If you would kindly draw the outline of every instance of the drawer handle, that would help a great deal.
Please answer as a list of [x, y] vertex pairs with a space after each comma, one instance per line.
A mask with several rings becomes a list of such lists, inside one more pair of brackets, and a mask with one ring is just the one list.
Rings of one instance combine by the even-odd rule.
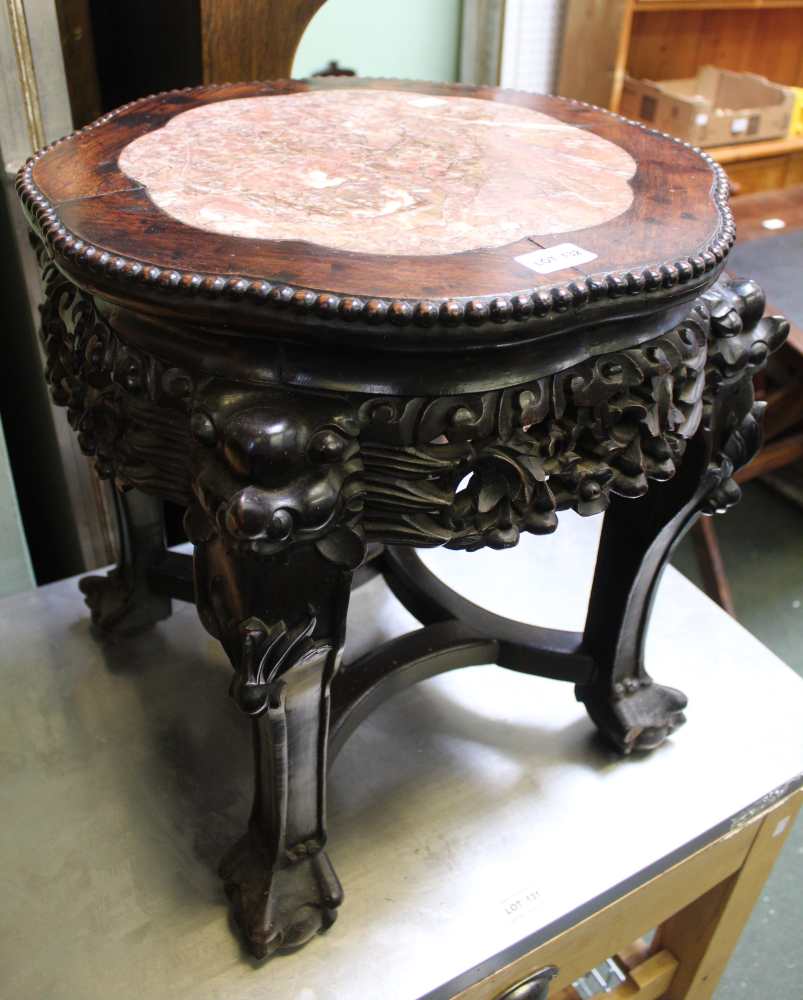
[[558, 972], [557, 966], [548, 966], [530, 975], [511, 986], [503, 993], [498, 996], [497, 1000], [546, 1000], [551, 981]]

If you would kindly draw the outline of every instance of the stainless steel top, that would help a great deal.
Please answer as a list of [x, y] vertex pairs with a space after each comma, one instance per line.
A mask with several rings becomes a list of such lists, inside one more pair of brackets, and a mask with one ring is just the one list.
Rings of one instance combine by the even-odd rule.
[[[689, 694], [688, 724], [649, 758], [621, 760], [594, 742], [591, 725], [568, 685], [486, 667], [465, 669], [423, 683], [393, 699], [360, 727], [335, 762], [330, 779], [330, 855], [347, 894], [335, 926], [300, 952], [259, 965], [245, 956], [230, 929], [216, 862], [244, 826], [249, 804], [250, 754], [248, 724], [226, 696], [230, 670], [218, 645], [203, 632], [192, 607], [177, 603], [174, 616], [147, 635], [105, 647], [93, 640], [74, 580], [0, 602], [0, 885], [0, 998], [11, 1000], [115, 1000], [191, 998], [195, 1000], [405, 1000], [453, 992], [454, 980], [482, 963], [489, 972], [551, 932], [545, 929], [663, 866], [803, 771], [803, 682], [672, 569], [661, 587], [649, 641], [648, 666], [655, 677]], [[600, 522], [563, 515], [560, 532], [503, 553], [427, 553], [426, 561], [473, 599], [524, 619], [566, 628], [581, 627]], [[357, 591], [351, 612], [352, 654], [415, 625], [378, 578]]]

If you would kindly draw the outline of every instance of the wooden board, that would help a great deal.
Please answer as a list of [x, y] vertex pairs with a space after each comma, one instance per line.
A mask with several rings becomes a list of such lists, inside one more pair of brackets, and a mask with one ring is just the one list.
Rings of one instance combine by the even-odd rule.
[[745, 195], [760, 191], [785, 188], [789, 165], [787, 157], [780, 156], [752, 161], [729, 164], [726, 169], [734, 194]]
[[657, 80], [695, 76], [699, 67], [708, 64], [732, 70], [758, 73], [776, 82], [792, 85], [803, 85], [803, 9], [726, 10], [642, 11], [637, 9], [633, 21], [626, 69], [633, 76]]
[[750, 161], [781, 156], [787, 154], [803, 153], [803, 135], [793, 137], [750, 143], [713, 147], [709, 147], [705, 150], [722, 165], [727, 167], [731, 164], [743, 161]]
[[[560, 95], [585, 101], [605, 107], [615, 107], [616, 99], [612, 104], [612, 95], [620, 93], [624, 75], [623, 68], [629, 46], [629, 28], [632, 18], [630, 0], [615, 0], [611, 3], [594, 0], [573, 0], [567, 7], [563, 39], [563, 55], [561, 60], [557, 91]], [[593, 46], [588, 43], [593, 38]]]

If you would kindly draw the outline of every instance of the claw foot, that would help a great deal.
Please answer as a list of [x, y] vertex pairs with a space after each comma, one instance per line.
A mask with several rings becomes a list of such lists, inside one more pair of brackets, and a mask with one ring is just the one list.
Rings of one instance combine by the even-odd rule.
[[305, 943], [316, 934], [328, 929], [336, 919], [336, 909], [342, 901], [343, 895], [339, 881], [325, 853], [321, 851], [292, 860], [286, 866], [273, 869], [269, 856], [253, 844], [251, 837], [247, 835], [238, 842], [221, 863], [220, 870], [226, 892], [231, 902], [233, 915], [249, 950], [256, 958], [263, 959], [281, 949], [295, 948]]
[[676, 689], [652, 683], [650, 678], [644, 676], [637, 679], [632, 678], [613, 684], [613, 692], [592, 686], [577, 689], [577, 698], [584, 702], [589, 715], [605, 738], [624, 754], [655, 749], [673, 732], [685, 722], [684, 709], [687, 703], [686, 695]]

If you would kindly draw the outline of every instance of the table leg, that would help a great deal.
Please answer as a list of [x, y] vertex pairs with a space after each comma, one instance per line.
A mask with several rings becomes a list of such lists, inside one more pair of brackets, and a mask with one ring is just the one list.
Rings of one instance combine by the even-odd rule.
[[80, 581], [79, 586], [91, 611], [93, 626], [102, 634], [127, 635], [143, 630], [168, 617], [172, 613], [170, 596], [153, 591], [148, 582], [148, 571], [163, 557], [166, 550], [162, 501], [134, 489], [123, 492], [113, 486], [119, 542], [119, 564], [106, 575], [87, 576]]
[[252, 718], [256, 787], [247, 831], [224, 860], [220, 869], [235, 917], [250, 951], [260, 959], [283, 947], [296, 947], [332, 924], [342, 896], [340, 885], [323, 849], [326, 841], [325, 790], [331, 681], [339, 663], [345, 635], [345, 620], [351, 584], [351, 570], [328, 560], [314, 544], [295, 546], [291, 551], [267, 557], [240, 554], [218, 536], [196, 544], [195, 567], [199, 611], [206, 627], [221, 640], [236, 671], [230, 691], [241, 710]]
[[[712, 995], [771, 870], [791, 829], [803, 798], [803, 792], [799, 791], [781, 802], [765, 816], [742, 866], [732, 875], [695, 900], [663, 924], [659, 933], [660, 947], [667, 949], [679, 960], [679, 967], [665, 996], [667, 1000], [708, 1000]], [[755, 995], [766, 995], [759, 984], [755, 983]]]
[[652, 749], [684, 721], [685, 696], [677, 690], [653, 683], [644, 666], [644, 647], [649, 616], [660, 577], [675, 544], [698, 515], [701, 500], [717, 482], [715, 474], [707, 472], [707, 448], [701, 435], [691, 442], [677, 476], [666, 483], [653, 484], [649, 494], [636, 502], [615, 496], [605, 515], [583, 642], [596, 663], [592, 682], [576, 686], [577, 695], [602, 733], [623, 752]]
[[343, 400], [212, 381], [193, 411], [193, 500], [184, 522], [193, 545], [196, 603], [203, 625], [222, 643], [235, 670], [230, 694], [252, 721], [255, 758], [255, 795], [247, 832], [224, 861], [221, 869], [236, 919], [253, 954], [261, 958], [283, 947], [298, 946], [331, 924], [343, 893], [326, 856], [325, 788], [331, 682], [341, 658], [352, 575], [365, 558], [365, 543], [359, 520], [362, 504], [358, 427]]
[[649, 617], [661, 575], [675, 545], [700, 515], [722, 511], [737, 501], [741, 493], [732, 474], [752, 459], [760, 447], [763, 403], [755, 403], [752, 378], [787, 335], [788, 323], [778, 317], [763, 317], [764, 295], [753, 281], [720, 284], [704, 296], [710, 324], [704, 393], [699, 400], [701, 423], [694, 437], [689, 442], [674, 479], [652, 484], [649, 494], [636, 502], [614, 495], [605, 517], [584, 635], [584, 646], [596, 663], [591, 682], [577, 685], [576, 692], [601, 732], [623, 752], [653, 749], [684, 721], [685, 696], [679, 691], [653, 683], [644, 667], [644, 648]]

